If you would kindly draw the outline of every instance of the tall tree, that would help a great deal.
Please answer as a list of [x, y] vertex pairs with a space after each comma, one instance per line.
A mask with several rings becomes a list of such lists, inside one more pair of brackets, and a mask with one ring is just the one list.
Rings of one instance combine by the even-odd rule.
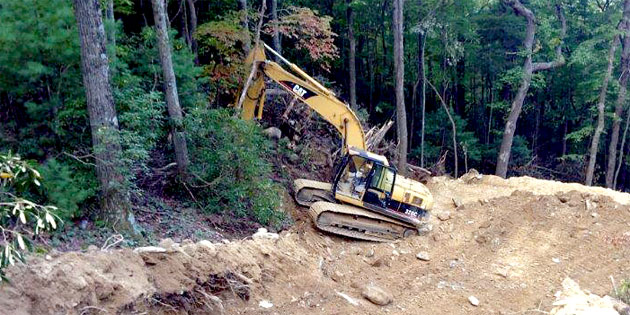
[[406, 110], [404, 99], [404, 54], [403, 31], [403, 14], [404, 0], [394, 0], [393, 11], [393, 23], [392, 25], [394, 37], [394, 57], [395, 79], [396, 116], [397, 126], [398, 148], [398, 169], [404, 176], [407, 168], [407, 156], [408, 136]]
[[152, 4], [158, 40], [158, 46], [163, 73], [165, 90], [167, 105], [170, 121], [172, 137], [177, 165], [180, 175], [185, 175], [189, 160], [188, 152], [183, 124], [183, 117], [182, 110], [180, 106], [175, 74], [173, 68], [171, 52], [171, 46], [169, 41], [167, 23], [167, 18], [164, 5], [164, 0], [152, 0]]
[[74, 0], [75, 14], [78, 26], [81, 55], [81, 66], [83, 82], [85, 89], [97, 175], [100, 183], [101, 193], [101, 214], [104, 219], [114, 226], [120, 228], [129, 228], [127, 217], [130, 206], [126, 191], [124, 189], [124, 179], [122, 175], [121, 150], [118, 121], [109, 75], [109, 64], [106, 52], [106, 39], [99, 0]]
[[347, 0], [346, 2], [347, 6], [346, 13], [348, 27], [347, 32], [348, 33], [349, 49], [348, 61], [349, 67], [349, 82], [350, 104], [353, 109], [357, 110], [356, 85], [356, 42], [354, 34], [354, 12], [352, 6], [352, 0]]
[[615, 52], [620, 42], [619, 36], [615, 36], [610, 45], [607, 60], [607, 67], [600, 90], [597, 106], [598, 112], [598, 117], [597, 124], [591, 143], [589, 155], [589, 163], [586, 172], [585, 184], [589, 186], [592, 185], [596, 160], [597, 158], [597, 153], [599, 146], [600, 137], [605, 127], [605, 103], [609, 82], [613, 72]]
[[626, 101], [628, 80], [630, 76], [630, 0], [624, 0], [623, 16], [618, 28], [623, 34], [623, 41], [621, 57], [621, 74], [619, 78], [619, 91], [614, 112], [611, 136], [608, 153], [608, 159], [606, 175], [606, 188], [613, 188], [617, 153], [620, 129], [621, 119]]
[[249, 26], [248, 9], [247, 0], [237, 0], [238, 8], [240, 12], [241, 18], [241, 26], [243, 29], [246, 38], [245, 42], [245, 46], [243, 47], [245, 55], [249, 54], [251, 47], [250, 39]]
[[270, 4], [271, 16], [273, 23], [273, 42], [272, 42], [274, 50], [278, 52], [280, 54], [282, 54], [281, 44], [280, 37], [280, 33], [278, 30], [278, 17], [277, 0], [270, 0], [271, 2]]
[[[424, 24], [422, 19], [420, 22], [420, 28], [418, 34], [418, 80], [420, 88], [420, 96], [421, 118], [421, 140], [420, 147], [421, 145], [420, 158], [420, 166], [424, 167], [425, 162], [424, 155], [424, 139], [425, 135], [426, 97], [426, 63], [425, 59], [426, 39], [426, 28]], [[418, 0], [418, 7], [422, 9], [422, 0]], [[413, 127], [412, 130], [413, 133]]]
[[[522, 72], [522, 81], [517, 93], [512, 103], [509, 115], [505, 125], [502, 141], [497, 160], [496, 173], [497, 176], [506, 177], [515, 132], [518, 119], [522, 110], [523, 104], [531, 83], [533, 73], [558, 67], [565, 64], [565, 60], [562, 52], [562, 44], [556, 46], [556, 52], [555, 60], [550, 62], [533, 62], [533, 51], [536, 29], [536, 19], [534, 14], [518, 0], [503, 0], [507, 5], [511, 6], [517, 15], [523, 16], [527, 20], [526, 31], [526, 36], [524, 42], [526, 56]], [[559, 2], [556, 6], [556, 13], [561, 24], [561, 30], [560, 34], [561, 40], [565, 39], [567, 24]]]
[[[190, 40], [190, 47], [194, 54], [197, 55], [197, 41], [195, 37], [195, 33], [197, 28], [198, 21], [196, 9], [195, 4], [195, 0], [187, 0], [188, 8], [190, 11], [190, 26], [189, 30], [190, 36], [189, 34]], [[195, 63], [198, 64], [198, 60], [199, 59], [195, 58]]]
[[[111, 46], [111, 47], [115, 47], [116, 43], [116, 32], [114, 12], [114, 1], [112, 0], [108, 0], [107, 3], [106, 14], [106, 18], [108, 22], [110, 25], [110, 27], [107, 32], [107, 44]], [[116, 49], [113, 49], [114, 51], [108, 52], [110, 56], [111, 57]]]

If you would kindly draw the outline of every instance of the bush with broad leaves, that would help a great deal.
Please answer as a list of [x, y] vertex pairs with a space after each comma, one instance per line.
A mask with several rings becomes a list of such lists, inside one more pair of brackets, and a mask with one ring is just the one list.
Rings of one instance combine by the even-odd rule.
[[0, 260], [0, 278], [3, 282], [7, 280], [4, 270], [7, 266], [12, 265], [17, 261], [24, 261], [23, 251], [32, 250], [31, 239], [44, 230], [56, 229], [58, 218], [54, 212], [58, 209], [53, 206], [42, 206], [25, 198], [33, 189], [40, 186], [41, 175], [35, 168], [19, 157], [9, 154], [0, 154]]

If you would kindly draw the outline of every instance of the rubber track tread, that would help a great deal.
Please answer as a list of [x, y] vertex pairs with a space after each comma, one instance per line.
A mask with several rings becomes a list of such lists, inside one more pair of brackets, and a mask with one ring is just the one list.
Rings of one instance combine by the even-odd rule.
[[294, 187], [295, 199], [297, 203], [303, 206], [309, 206], [309, 204], [301, 202], [298, 198], [299, 194], [302, 189], [307, 189], [318, 190], [329, 193], [332, 191], [332, 185], [329, 183], [312, 180], [304, 179], [295, 179], [294, 182]]
[[370, 219], [383, 221], [416, 230], [416, 227], [367, 210], [352, 206], [333, 203], [323, 201], [319, 201], [312, 204], [309, 210], [309, 215], [317, 227], [318, 228], [325, 231], [350, 237], [360, 239], [371, 241], [386, 242], [399, 238], [392, 235], [392, 238], [380, 237], [353, 230], [341, 228], [333, 226], [323, 226], [319, 225], [318, 217], [325, 212], [330, 212], [340, 214], [355, 216], [359, 216]]

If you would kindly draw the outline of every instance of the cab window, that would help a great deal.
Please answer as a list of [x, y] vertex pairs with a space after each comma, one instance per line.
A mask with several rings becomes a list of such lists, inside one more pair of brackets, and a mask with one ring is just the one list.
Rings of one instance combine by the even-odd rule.
[[377, 189], [383, 192], [391, 193], [393, 186], [394, 182], [395, 174], [392, 169], [377, 164], [374, 168], [374, 172], [371, 180], [370, 187], [371, 188]]

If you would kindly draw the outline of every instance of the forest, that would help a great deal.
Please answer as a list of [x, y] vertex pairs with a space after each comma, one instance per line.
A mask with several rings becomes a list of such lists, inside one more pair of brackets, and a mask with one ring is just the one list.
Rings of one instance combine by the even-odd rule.
[[[151, 234], [140, 224], [146, 211], [170, 212], [189, 207], [198, 213], [223, 216], [278, 229], [289, 221], [281, 209], [288, 175], [281, 170], [287, 160], [310, 172], [309, 154], [320, 149], [294, 139], [271, 140], [263, 131], [271, 121], [250, 122], [241, 120], [233, 106], [248, 74], [246, 54], [263, 41], [318, 80], [358, 113], [365, 126], [378, 126], [392, 119], [396, 122], [385, 138], [391, 145], [384, 153], [397, 161], [404, 173], [406, 163], [429, 169], [435, 175], [458, 177], [472, 169], [502, 177], [529, 176], [630, 191], [628, 80], [630, 76], [630, 0], [323, 0], [138, 0], [0, 0], [0, 207], [3, 241], [2, 267], [21, 257], [20, 250], [32, 245], [26, 236], [62, 225], [65, 232], [109, 235], [110, 228], [132, 234]], [[289, 101], [281, 96], [268, 99], [267, 111], [284, 111]], [[315, 127], [323, 134], [329, 128], [321, 123]], [[247, 228], [249, 223], [236, 223], [234, 229]]]

